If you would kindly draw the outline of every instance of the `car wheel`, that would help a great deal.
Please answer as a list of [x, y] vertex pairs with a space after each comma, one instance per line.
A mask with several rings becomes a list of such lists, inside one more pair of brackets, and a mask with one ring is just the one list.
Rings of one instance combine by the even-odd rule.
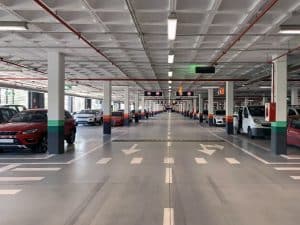
[[248, 128], [248, 137], [252, 139], [254, 139], [254, 136], [253, 136], [251, 128]]
[[44, 136], [39, 143], [32, 148], [32, 151], [35, 153], [46, 153], [48, 149], [47, 140], [47, 136]]
[[73, 129], [71, 133], [66, 139], [67, 143], [70, 144], [74, 144], [76, 135], [76, 133]]

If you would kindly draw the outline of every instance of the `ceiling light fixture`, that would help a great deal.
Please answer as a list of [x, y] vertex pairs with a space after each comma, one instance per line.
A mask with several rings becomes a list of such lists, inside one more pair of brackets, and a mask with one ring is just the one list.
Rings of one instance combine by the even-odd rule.
[[167, 82], [170, 84], [172, 84], [172, 81], [170, 80]]
[[271, 86], [259, 86], [259, 88], [264, 89], [271, 89]]
[[170, 89], [173, 87], [169, 86], [169, 90]]
[[300, 34], [300, 26], [298, 25], [283, 25], [279, 27], [281, 28], [280, 29], [279, 33], [284, 34]]
[[169, 64], [173, 64], [174, 62], [174, 54], [170, 53], [168, 56], [168, 62]]
[[28, 27], [26, 22], [18, 22], [12, 21], [14, 22], [6, 21], [1, 21], [0, 24], [0, 31], [21, 31], [28, 30]]
[[172, 77], [173, 75], [173, 71], [169, 71], [168, 73], [168, 77]]
[[177, 22], [177, 18], [175, 13], [171, 13], [169, 17], [168, 18], [168, 40], [175, 40], [176, 38]]
[[202, 86], [202, 89], [215, 89], [219, 88], [219, 86]]

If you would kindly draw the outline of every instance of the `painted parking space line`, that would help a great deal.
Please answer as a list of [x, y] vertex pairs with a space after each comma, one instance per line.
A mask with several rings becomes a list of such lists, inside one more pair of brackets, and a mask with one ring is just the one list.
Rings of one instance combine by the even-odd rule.
[[300, 167], [276, 167], [273, 169], [280, 171], [300, 171]]
[[172, 168], [166, 168], [165, 179], [165, 183], [168, 184], [172, 184], [173, 183], [172, 180], [173, 182], [172, 172]]
[[164, 164], [174, 164], [175, 162], [174, 163], [174, 158], [172, 157], [165, 157], [164, 160]]
[[52, 158], [54, 155], [55, 154], [51, 154], [47, 155], [43, 157], [28, 157], [22, 156], [24, 157], [0, 157], [0, 160], [40, 160]]
[[110, 157], [106, 158], [101, 158], [99, 161], [98, 160], [96, 164], [101, 164], [102, 165], [106, 164], [112, 160], [112, 158], [108, 158]]
[[0, 177], [0, 182], [7, 182], [22, 181], [40, 181], [44, 179], [44, 177]]
[[234, 158], [225, 158], [225, 159], [228, 163], [233, 165], [238, 164], [240, 164], [240, 162]]
[[46, 168], [25, 168], [27, 167], [22, 168], [18, 167], [20, 168], [16, 168], [11, 171], [15, 171], [28, 172], [33, 172], [38, 171], [42, 172], [43, 171], [58, 171], [62, 169], [58, 167]]
[[164, 208], [163, 223], [163, 225], [174, 225], [174, 209], [172, 208]]
[[206, 159], [202, 158], [195, 158], [196, 163], [199, 164], [207, 164], [207, 163]]
[[0, 188], [0, 195], [14, 195], [20, 192], [22, 190], [20, 189], [3, 189], [1, 190]]
[[280, 155], [282, 157], [289, 160], [299, 160], [300, 158], [300, 156], [298, 155], [282, 155], [284, 154]]
[[131, 164], [141, 164], [143, 160], [143, 158], [140, 158], [136, 157], [132, 159], [130, 163]]
[[295, 180], [300, 180], [300, 176], [291, 176], [289, 177]]
[[0, 168], [0, 173], [3, 172], [7, 171], [19, 166], [21, 164], [10, 164], [6, 166]]

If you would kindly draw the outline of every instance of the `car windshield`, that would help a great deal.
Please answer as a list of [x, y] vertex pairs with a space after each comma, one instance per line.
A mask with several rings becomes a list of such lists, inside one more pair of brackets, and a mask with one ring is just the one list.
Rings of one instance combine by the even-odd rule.
[[47, 122], [47, 112], [45, 111], [24, 111], [17, 114], [11, 118], [10, 122], [30, 122]]
[[226, 114], [225, 110], [219, 110], [214, 113], [217, 115], [222, 116]]
[[250, 115], [256, 117], [265, 117], [265, 107], [263, 106], [250, 106], [248, 107]]
[[77, 114], [96, 114], [97, 112], [98, 111], [92, 110], [82, 110]]

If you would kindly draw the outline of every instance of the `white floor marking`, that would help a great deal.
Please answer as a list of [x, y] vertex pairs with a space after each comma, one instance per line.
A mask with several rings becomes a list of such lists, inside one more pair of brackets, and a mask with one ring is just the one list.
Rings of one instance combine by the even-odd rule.
[[172, 168], [166, 168], [165, 179], [165, 183], [167, 184], [171, 184], [173, 180], [172, 173]]
[[216, 150], [211, 150], [205, 149], [207, 150], [197, 150], [199, 151], [206, 154], [211, 156]]
[[0, 188], [0, 195], [14, 195], [20, 192], [22, 190], [20, 189], [10, 189], [12, 190], [6, 189], [8, 190], [3, 189], [1, 190]]
[[163, 223], [163, 225], [174, 225], [174, 209], [172, 208], [164, 208]]
[[289, 177], [295, 180], [300, 180], [300, 176], [291, 176]]
[[128, 149], [122, 149], [121, 151], [126, 155], [134, 154], [135, 153], [140, 151], [140, 149], [136, 149], [136, 148], [138, 145], [139, 144], [135, 144], [133, 145]]
[[170, 157], [165, 157], [164, 159], [164, 163], [167, 164], [174, 164], [174, 158]]
[[286, 159], [293, 160], [299, 160], [300, 158], [300, 156], [298, 155], [279, 155], [282, 157]]
[[230, 164], [240, 164], [240, 162], [234, 158], [225, 158], [226, 161]]
[[141, 164], [143, 160], [143, 158], [136, 158], [136, 157], [132, 159], [130, 163], [131, 164]]
[[6, 166], [0, 168], [0, 173], [3, 172], [7, 171], [16, 167], [20, 166], [20, 164], [10, 164]]
[[106, 164], [113, 159], [111, 158], [103, 158], [99, 160], [96, 164]]
[[12, 181], [10, 182], [17, 181], [39, 181], [44, 179], [44, 177], [0, 177], [0, 181], [3, 182], [8, 181], [6, 182]]
[[276, 167], [273, 169], [280, 171], [300, 171], [300, 167]]
[[195, 158], [196, 163], [199, 164], [207, 164], [207, 161], [203, 158]]
[[25, 168], [16, 168], [11, 171], [20, 171], [27, 172], [42, 171], [40, 172], [45, 171], [58, 171], [62, 169], [57, 167], [47, 168], [29, 168], [23, 167]]
[[14, 160], [35, 160], [48, 159], [54, 156], [54, 154], [50, 154], [48, 155], [44, 156], [46, 157], [24, 157], [26, 156], [22, 157], [0, 157], [0, 161], [2, 159], [11, 160], [9, 159]]

